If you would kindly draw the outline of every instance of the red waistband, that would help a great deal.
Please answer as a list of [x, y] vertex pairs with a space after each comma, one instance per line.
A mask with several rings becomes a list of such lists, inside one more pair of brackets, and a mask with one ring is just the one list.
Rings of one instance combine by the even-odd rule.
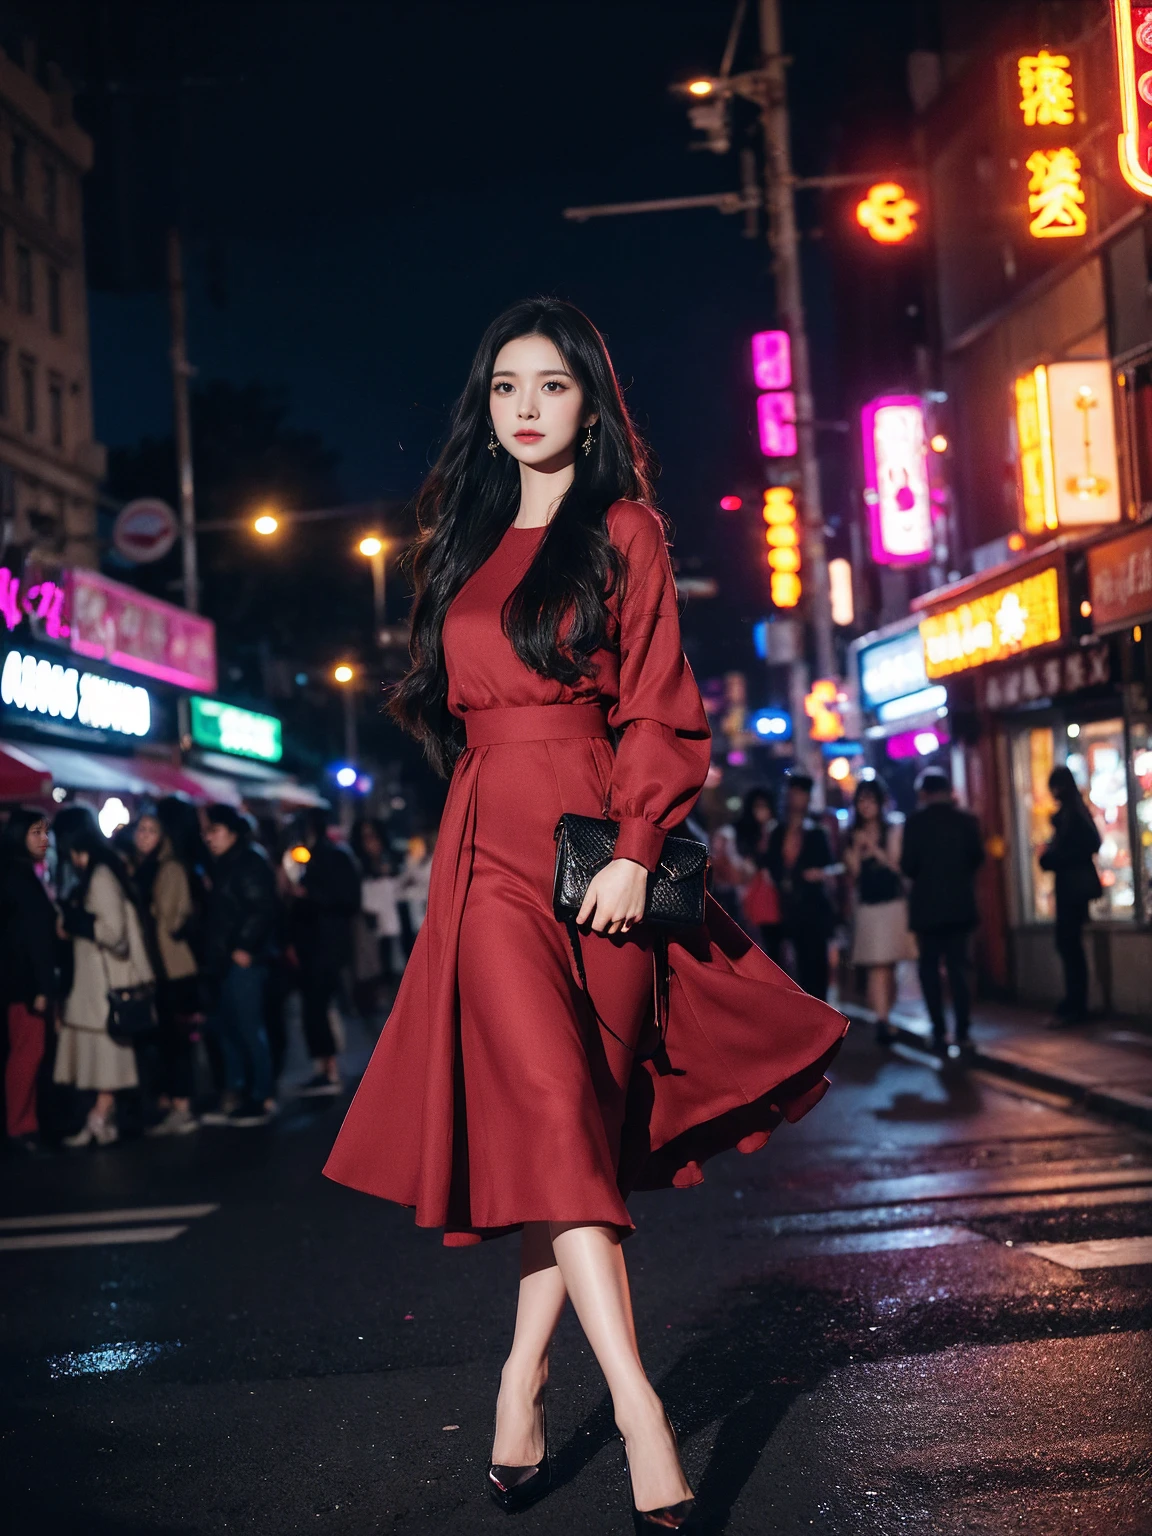
[[501, 707], [478, 711], [468, 710], [464, 715], [468, 748], [535, 741], [586, 738], [608, 738], [610, 734], [604, 712], [598, 703], [575, 703], [534, 706]]

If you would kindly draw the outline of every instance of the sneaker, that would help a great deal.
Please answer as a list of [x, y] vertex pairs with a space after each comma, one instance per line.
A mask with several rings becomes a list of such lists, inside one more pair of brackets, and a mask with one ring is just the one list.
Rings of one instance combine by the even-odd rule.
[[227, 1119], [227, 1126], [238, 1128], [252, 1128], [267, 1125], [273, 1117], [274, 1112], [261, 1102], [253, 1100], [245, 1100], [234, 1109]]
[[200, 1117], [200, 1123], [204, 1125], [217, 1126], [228, 1125], [231, 1120], [231, 1116], [240, 1103], [240, 1095], [230, 1090], [221, 1095], [218, 1107], [214, 1110], [204, 1112]]
[[329, 1078], [325, 1073], [316, 1073], [296, 1090], [300, 1096], [337, 1096], [343, 1091], [343, 1086], [340, 1080]]
[[153, 1137], [188, 1134], [199, 1129], [199, 1120], [188, 1110], [184, 1110], [173, 1107], [168, 1112], [164, 1119], [147, 1129], [146, 1136]]

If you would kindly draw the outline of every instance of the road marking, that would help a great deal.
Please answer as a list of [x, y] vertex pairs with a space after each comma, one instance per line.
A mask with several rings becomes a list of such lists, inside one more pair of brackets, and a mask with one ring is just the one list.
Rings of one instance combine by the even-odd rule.
[[24, 1251], [40, 1249], [54, 1249], [113, 1244], [140, 1243], [155, 1243], [173, 1239], [188, 1230], [187, 1224], [148, 1227], [83, 1230], [64, 1232], [44, 1232], [19, 1236], [0, 1237], [0, 1252]]
[[983, 1235], [965, 1227], [951, 1226], [935, 1226], [821, 1235], [799, 1235], [782, 1238], [773, 1245], [772, 1255], [784, 1258], [899, 1251], [974, 1244], [989, 1241]]
[[955, 1170], [950, 1172], [861, 1181], [837, 1193], [838, 1207], [844, 1209], [966, 1198], [980, 1196], [1067, 1192], [1084, 1189], [1107, 1189], [1138, 1185], [1152, 1186], [1152, 1167], [1143, 1167], [1086, 1171], [1080, 1162], [1044, 1164], [1043, 1171], [1026, 1173], [1004, 1169]]
[[1079, 1270], [1141, 1265], [1152, 1265], [1152, 1236], [1090, 1240], [1065, 1244], [1017, 1244], [1015, 1250], [1030, 1253], [1067, 1268]]
[[4, 1218], [0, 1219], [0, 1232], [79, 1227], [88, 1227], [98, 1224], [129, 1222], [168, 1221], [203, 1217], [220, 1209], [216, 1202], [192, 1205], [132, 1208], [87, 1212], [80, 1212]]

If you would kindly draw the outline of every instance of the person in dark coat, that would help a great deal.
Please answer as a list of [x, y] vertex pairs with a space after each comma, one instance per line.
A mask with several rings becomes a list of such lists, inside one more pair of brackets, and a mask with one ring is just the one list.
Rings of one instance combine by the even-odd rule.
[[301, 818], [302, 839], [310, 854], [301, 882], [293, 890], [296, 903], [292, 923], [294, 945], [300, 968], [305, 1036], [316, 1071], [299, 1092], [310, 1096], [338, 1094], [341, 1088], [336, 1044], [329, 1019], [329, 1010], [338, 993], [342, 972], [352, 965], [354, 950], [354, 923], [361, 907], [361, 874], [355, 859], [347, 845], [332, 840], [325, 811], [315, 808]]
[[912, 884], [908, 896], [909, 926], [918, 938], [920, 984], [932, 1024], [934, 1045], [942, 1054], [947, 1048], [947, 1030], [940, 966], [947, 971], [955, 1018], [955, 1045], [961, 1049], [967, 1044], [970, 1028], [970, 990], [966, 970], [969, 935], [979, 923], [974, 884], [975, 876], [985, 857], [978, 819], [955, 804], [948, 774], [941, 768], [926, 768], [916, 783], [921, 807], [907, 819], [899, 867]]
[[6, 1023], [7, 1045], [4, 1079], [6, 1130], [9, 1147], [14, 1152], [33, 1153], [39, 1149], [39, 1124], [37, 1108], [37, 1080], [45, 1049], [46, 1019], [59, 994], [57, 964], [56, 910], [35, 870], [46, 856], [49, 840], [49, 822], [42, 811], [18, 806], [11, 811], [0, 835], [0, 1014]]
[[1088, 919], [1090, 903], [1101, 896], [1103, 888], [1093, 859], [1101, 844], [1101, 837], [1069, 767], [1059, 766], [1052, 771], [1047, 784], [1059, 807], [1052, 817], [1053, 836], [1039, 857], [1040, 868], [1055, 873], [1055, 944], [1063, 966], [1066, 993], [1049, 1027], [1082, 1023], [1088, 1016], [1088, 970], [1083, 941], [1083, 929]]
[[793, 771], [786, 776], [782, 816], [769, 835], [764, 863], [780, 895], [780, 935], [791, 943], [796, 959], [796, 978], [800, 986], [812, 996], [826, 1001], [829, 982], [828, 946], [836, 921], [825, 882], [834, 869], [834, 860], [826, 832], [808, 815], [813, 787], [811, 776]]
[[276, 1112], [270, 1051], [264, 1020], [264, 994], [276, 927], [276, 896], [274, 875], [263, 849], [252, 841], [247, 819], [230, 805], [212, 805], [206, 810], [204, 839], [213, 860], [209, 876], [211, 883], [204, 923], [202, 972], [215, 986], [214, 1026], [225, 1060], [226, 1091], [219, 1111], [203, 1115], [202, 1123], [249, 1127], [265, 1124]]

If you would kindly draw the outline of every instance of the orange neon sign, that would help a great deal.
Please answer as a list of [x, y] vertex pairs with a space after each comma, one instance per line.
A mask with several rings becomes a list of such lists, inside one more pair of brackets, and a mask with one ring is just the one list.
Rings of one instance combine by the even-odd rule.
[[985, 593], [922, 620], [919, 625], [928, 679], [935, 680], [994, 661], [1003, 660], [1029, 649], [1059, 641], [1062, 635], [1058, 572], [1050, 566], [1036, 574]]
[[1019, 57], [1017, 66], [1021, 95], [1019, 105], [1026, 127], [1074, 124], [1075, 107], [1070, 60], [1067, 55], [1050, 53], [1042, 47], [1036, 54]]
[[1081, 161], [1071, 148], [1062, 147], [1050, 150], [1036, 149], [1024, 163], [1030, 173], [1028, 207], [1033, 216], [1029, 224], [1029, 233], [1036, 239], [1083, 236], [1087, 229], [1087, 217], [1084, 207], [1085, 195], [1081, 185]]
[[794, 492], [788, 486], [773, 486], [764, 491], [762, 516], [767, 525], [765, 537], [768, 548], [768, 562], [771, 573], [770, 584], [771, 599], [776, 606], [782, 608], [797, 607], [802, 593], [800, 536]]
[[818, 679], [813, 684], [811, 691], [805, 698], [804, 709], [811, 722], [809, 734], [811, 740], [820, 742], [841, 740], [844, 735], [843, 720], [838, 706], [841, 694], [839, 685], [835, 679]]
[[1152, 197], [1152, 6], [1133, 6], [1130, 0], [1112, 0], [1112, 6], [1121, 108], [1122, 132], [1118, 139], [1118, 156], [1121, 173], [1133, 190], [1146, 197]]
[[920, 205], [908, 196], [904, 187], [896, 182], [882, 182], [872, 186], [856, 208], [856, 219], [875, 241], [884, 244], [899, 244], [915, 233], [918, 227], [916, 216], [920, 210]]

